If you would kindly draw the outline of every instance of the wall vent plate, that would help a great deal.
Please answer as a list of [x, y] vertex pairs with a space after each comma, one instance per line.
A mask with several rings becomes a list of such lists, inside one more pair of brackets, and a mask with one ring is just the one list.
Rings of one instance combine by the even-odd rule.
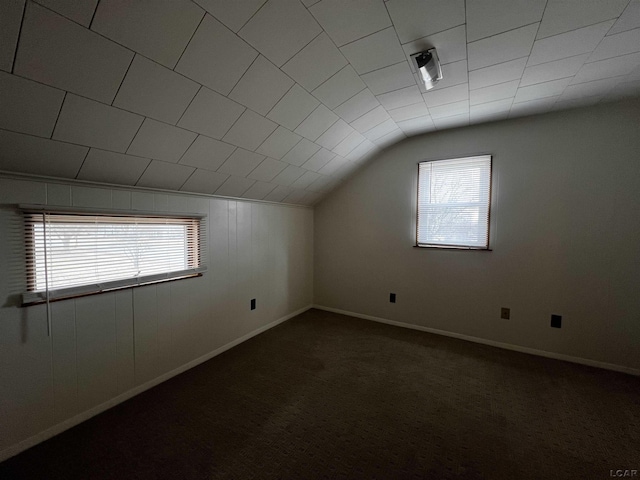
[[501, 319], [510, 319], [510, 308], [502, 307], [501, 310]]

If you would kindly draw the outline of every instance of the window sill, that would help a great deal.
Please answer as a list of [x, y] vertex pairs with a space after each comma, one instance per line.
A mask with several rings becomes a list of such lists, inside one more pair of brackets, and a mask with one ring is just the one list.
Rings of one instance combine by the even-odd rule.
[[451, 246], [428, 245], [414, 245], [413, 248], [420, 249], [443, 250], [450, 250], [473, 251], [480, 251], [489, 252], [493, 250], [491, 248], [475, 247]]
[[197, 269], [180, 272], [173, 272], [169, 274], [150, 275], [136, 279], [125, 279], [117, 281], [107, 282], [101, 285], [96, 284], [64, 288], [50, 291], [48, 300], [45, 291], [34, 291], [23, 293], [22, 298], [22, 307], [48, 303], [64, 300], [94, 295], [143, 286], [180, 280], [190, 278], [201, 277], [206, 270], [206, 267], [201, 267]]

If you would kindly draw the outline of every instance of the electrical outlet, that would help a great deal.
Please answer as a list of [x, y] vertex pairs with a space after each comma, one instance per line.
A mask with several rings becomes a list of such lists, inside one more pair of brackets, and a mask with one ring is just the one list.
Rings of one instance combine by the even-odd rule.
[[256, 308], [256, 299], [251, 299], [250, 305], [250, 309], [253, 310], [257, 309]]
[[501, 310], [501, 319], [510, 319], [510, 308], [502, 307]]
[[396, 303], [396, 294], [394, 293], [390, 293], [390, 300], [389, 298], [390, 303]]
[[562, 316], [560, 315], [552, 314], [551, 317], [551, 327], [556, 328], [561, 328], [562, 318]]

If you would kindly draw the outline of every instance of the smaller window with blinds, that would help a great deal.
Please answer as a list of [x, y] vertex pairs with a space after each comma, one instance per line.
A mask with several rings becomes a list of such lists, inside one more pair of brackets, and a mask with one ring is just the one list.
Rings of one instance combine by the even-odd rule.
[[434, 161], [419, 162], [418, 177], [417, 239], [417, 247], [428, 247], [489, 250], [489, 227], [491, 184], [491, 169], [492, 159], [491, 155], [478, 156]]
[[198, 275], [205, 270], [201, 252], [203, 217], [174, 216], [85, 213], [58, 211], [54, 212], [31, 210], [27, 208], [24, 212], [27, 261], [27, 291], [23, 296], [23, 305], [41, 303], [71, 297], [97, 293]]

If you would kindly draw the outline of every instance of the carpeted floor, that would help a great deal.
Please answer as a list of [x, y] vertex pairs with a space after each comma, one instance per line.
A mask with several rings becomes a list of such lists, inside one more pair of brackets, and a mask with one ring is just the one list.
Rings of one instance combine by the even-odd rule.
[[0, 479], [267, 479], [366, 478], [389, 479], [608, 479], [619, 470], [640, 470], [640, 378], [489, 347], [316, 310], [311, 310], [0, 465]]

